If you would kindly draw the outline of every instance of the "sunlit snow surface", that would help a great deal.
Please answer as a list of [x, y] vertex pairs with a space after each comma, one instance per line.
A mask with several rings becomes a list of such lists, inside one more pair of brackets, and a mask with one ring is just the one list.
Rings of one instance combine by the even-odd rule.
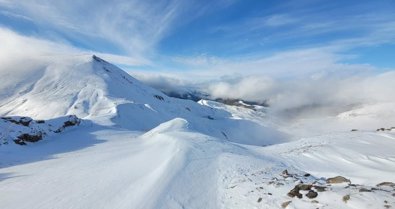
[[[10, 142], [0, 146], [0, 208], [15, 209], [30, 208], [44, 209], [157, 208], [281, 208], [284, 202], [291, 201], [286, 208], [376, 208], [395, 207], [394, 187], [375, 187], [378, 183], [386, 181], [395, 182], [395, 130], [375, 131], [383, 125], [390, 129], [394, 116], [386, 105], [377, 105], [379, 111], [374, 111], [374, 105], [350, 111], [332, 118], [314, 119], [285, 122], [270, 114], [270, 110], [260, 109], [256, 111], [240, 107], [234, 107], [208, 101], [195, 102], [170, 98], [160, 92], [146, 86], [114, 66], [98, 58], [84, 57], [68, 57], [38, 64], [35, 68], [13, 70], [1, 68], [0, 99], [0, 112], [2, 116], [28, 116], [37, 119], [51, 119], [73, 113], [87, 122], [55, 135], [51, 135], [38, 142], [22, 146]], [[318, 197], [313, 199], [290, 197], [286, 194], [300, 182], [327, 186], [327, 191], [318, 193]], [[339, 175], [349, 178], [355, 186], [344, 184], [328, 186], [324, 180]], [[365, 122], [363, 129], [351, 132], [350, 128], [361, 114]], [[379, 127], [373, 127], [378, 117], [376, 113], [385, 111], [387, 119], [380, 121]], [[286, 169], [294, 176], [285, 178], [281, 173]], [[13, 133], [11, 129], [2, 129], [2, 134]], [[362, 187], [369, 190], [378, 189], [370, 192], [359, 192]], [[342, 128], [332, 125], [341, 123], [348, 124]], [[343, 200], [349, 194], [349, 200]]]

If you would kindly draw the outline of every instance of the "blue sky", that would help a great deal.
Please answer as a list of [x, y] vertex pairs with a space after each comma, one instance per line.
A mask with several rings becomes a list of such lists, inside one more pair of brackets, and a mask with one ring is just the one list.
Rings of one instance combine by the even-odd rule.
[[358, 0], [336, 1], [310, 0], [286, 1], [264, 0], [218, 0], [214, 1], [204, 0], [169, 0], [159, 1], [117, 0], [113, 1], [95, 0], [78, 1], [58, 0], [32, 0], [28, 1], [0, 0], [0, 27], [12, 30], [22, 35], [70, 46], [86, 52], [116, 55], [118, 59], [111, 60], [130, 70], [158, 72], [187, 72], [202, 71], [208, 75], [212, 73], [222, 75], [236, 73], [280, 75], [287, 74], [293, 75], [329, 71], [365, 70], [388, 71], [395, 69], [395, 0]]

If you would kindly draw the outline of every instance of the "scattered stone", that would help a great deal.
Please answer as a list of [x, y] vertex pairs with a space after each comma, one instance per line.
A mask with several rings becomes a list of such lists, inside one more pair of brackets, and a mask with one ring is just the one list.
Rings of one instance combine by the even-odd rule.
[[318, 195], [318, 193], [312, 190], [310, 190], [305, 196], [311, 199], [316, 198]]
[[335, 176], [337, 177], [329, 178], [325, 181], [330, 184], [334, 184], [343, 183], [348, 182], [346, 183], [350, 183], [352, 182], [348, 179], [342, 176]]
[[317, 190], [315, 191], [322, 192], [326, 191], [326, 187], [322, 186], [313, 185], [315, 186], [313, 187]]
[[289, 176], [288, 170], [284, 170], [282, 173], [283, 176]]
[[376, 185], [378, 187], [387, 186], [395, 188], [395, 183], [391, 182], [383, 182]]
[[20, 124], [24, 126], [29, 126], [29, 125], [32, 120], [31, 118], [23, 117], [21, 117], [19, 121]]
[[290, 191], [287, 195], [290, 197], [292, 197], [292, 198], [296, 196], [297, 197], [300, 199], [302, 198], [302, 194], [299, 192], [300, 190], [298, 186], [296, 186], [291, 190]]
[[158, 95], [154, 95], [155, 98], [161, 101], [164, 101], [164, 98], [162, 96]]
[[308, 177], [312, 175], [308, 173], [307, 173], [303, 175], [305, 176], [303, 177]]
[[222, 135], [227, 139], [228, 139], [228, 136], [224, 133], [226, 132], [221, 131]]
[[262, 197], [258, 198], [257, 202], [260, 203], [262, 201]]
[[391, 205], [385, 205], [383, 206], [387, 209], [391, 208]]
[[372, 192], [372, 190], [365, 188], [361, 188], [360, 187], [359, 192]]
[[296, 186], [299, 190], [303, 190], [306, 191], [311, 190], [312, 186], [311, 184], [299, 184]]
[[32, 121], [32, 119], [28, 117], [2, 117], [0, 118], [7, 121], [18, 125], [29, 126], [31, 121]]
[[312, 200], [311, 203], [316, 203], [316, 204], [320, 202], [316, 200]]
[[292, 201], [285, 201], [287, 202], [283, 202], [281, 205], [282, 208], [286, 208]]
[[354, 132], [359, 130], [358, 129], [353, 129], [350, 131]]
[[267, 193], [268, 195], [272, 195], [272, 193]]
[[346, 202], [350, 200], [350, 195], [345, 195], [344, 197], [343, 195], [343, 199], [342, 197], [343, 202], [348, 203]]

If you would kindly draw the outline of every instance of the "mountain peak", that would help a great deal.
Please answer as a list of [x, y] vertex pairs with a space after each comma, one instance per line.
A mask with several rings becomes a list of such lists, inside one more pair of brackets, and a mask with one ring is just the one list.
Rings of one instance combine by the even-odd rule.
[[[29, 71], [33, 76], [19, 75], [16, 71], [9, 70], [1, 74], [8, 83], [0, 85], [0, 92], [8, 92], [7, 95], [0, 95], [0, 116], [26, 116], [36, 119], [51, 119], [69, 115], [75, 115], [82, 119], [89, 120], [100, 125], [115, 126], [133, 130], [147, 131], [164, 122], [177, 118], [185, 119], [189, 123], [191, 128], [216, 137], [238, 140], [240, 133], [250, 140], [242, 143], [263, 145], [267, 143], [262, 137], [265, 131], [261, 126], [248, 121], [232, 120], [229, 112], [208, 107], [189, 100], [185, 100], [168, 97], [163, 93], [142, 83], [121, 69], [93, 54], [91, 60], [81, 59], [81, 57], [66, 57], [62, 59], [54, 59], [41, 65], [40, 69], [33, 69]], [[238, 131], [241, 126], [248, 127], [244, 133]], [[223, 125], [224, 120], [227, 125]]]
[[108, 63], [108, 62], [101, 58], [95, 55], [92, 55], [92, 59], [95, 61], [104, 63]]

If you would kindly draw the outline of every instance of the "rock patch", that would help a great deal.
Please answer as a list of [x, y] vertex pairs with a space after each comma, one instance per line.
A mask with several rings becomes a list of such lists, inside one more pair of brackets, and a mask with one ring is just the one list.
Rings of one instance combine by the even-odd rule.
[[282, 203], [281, 206], [282, 208], [286, 208], [292, 201], [286, 201]]
[[352, 182], [348, 179], [342, 176], [335, 176], [337, 177], [329, 178], [325, 181], [330, 184], [348, 183], [350, 183]]
[[67, 116], [46, 121], [42, 120], [33, 120], [32, 118], [15, 116], [9, 117], [0, 117], [0, 145], [4, 144], [8, 144], [9, 141], [13, 141], [15, 144], [22, 145], [27, 145], [28, 143], [32, 143], [37, 142], [41, 140], [46, 136], [51, 134], [63, 132], [67, 128], [80, 125], [82, 120], [74, 115], [69, 115], [71, 116]]
[[318, 193], [312, 190], [310, 190], [305, 196], [311, 199], [316, 198], [318, 195]]

